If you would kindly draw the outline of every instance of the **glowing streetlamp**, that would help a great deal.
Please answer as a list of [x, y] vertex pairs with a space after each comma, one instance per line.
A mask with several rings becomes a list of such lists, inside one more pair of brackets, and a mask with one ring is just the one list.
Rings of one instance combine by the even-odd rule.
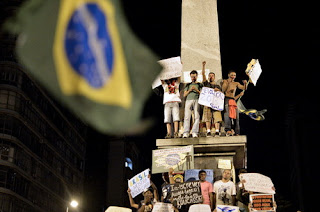
[[[70, 206], [73, 208], [76, 208], [77, 207], [79, 203], [75, 200], [73, 200], [70, 202]], [[67, 205], [67, 209], [66, 212], [70, 211], [69, 210], [69, 208]]]

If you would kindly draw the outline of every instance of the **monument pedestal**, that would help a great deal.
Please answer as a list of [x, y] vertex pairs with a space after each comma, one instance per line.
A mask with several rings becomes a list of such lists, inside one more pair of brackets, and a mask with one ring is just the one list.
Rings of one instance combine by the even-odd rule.
[[164, 139], [156, 139], [156, 145], [158, 149], [165, 148], [182, 147], [180, 146], [193, 145], [194, 147], [194, 169], [214, 169], [214, 176], [217, 177], [221, 176], [223, 169], [218, 169], [219, 159], [230, 160], [231, 162], [233, 172], [233, 176], [235, 179], [235, 169], [246, 168], [247, 166], [246, 161], [246, 144], [247, 140], [245, 135], [240, 136], [222, 137], [210, 137], [188, 138]]

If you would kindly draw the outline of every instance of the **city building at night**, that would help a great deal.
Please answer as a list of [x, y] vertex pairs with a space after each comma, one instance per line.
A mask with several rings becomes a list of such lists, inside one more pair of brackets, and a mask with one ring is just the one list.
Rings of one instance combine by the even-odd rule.
[[[59, 105], [33, 80], [27, 74], [22, 66], [15, 59], [13, 50], [16, 37], [2, 33], [1, 38], [0, 69], [0, 211], [11, 212], [33, 212], [37, 211], [56, 212], [66, 211], [71, 200], [75, 198], [81, 203], [83, 196], [84, 168], [86, 148], [85, 139], [87, 128], [82, 122]], [[81, 204], [79, 204], [79, 211], [81, 211]]]

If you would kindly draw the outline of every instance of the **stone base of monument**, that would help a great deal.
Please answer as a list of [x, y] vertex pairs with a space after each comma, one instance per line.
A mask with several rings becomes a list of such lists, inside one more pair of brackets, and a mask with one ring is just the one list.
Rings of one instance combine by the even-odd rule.
[[219, 178], [222, 174], [223, 170], [229, 165], [224, 162], [231, 161], [231, 168], [233, 172], [233, 178], [235, 178], [235, 169], [246, 168], [247, 166], [246, 161], [246, 147], [247, 139], [245, 135], [239, 135], [241, 136], [221, 137], [209, 137], [187, 138], [163, 139], [156, 139], [156, 145], [158, 149], [165, 148], [182, 147], [180, 146], [193, 145], [194, 147], [194, 169], [213, 169], [215, 178]]

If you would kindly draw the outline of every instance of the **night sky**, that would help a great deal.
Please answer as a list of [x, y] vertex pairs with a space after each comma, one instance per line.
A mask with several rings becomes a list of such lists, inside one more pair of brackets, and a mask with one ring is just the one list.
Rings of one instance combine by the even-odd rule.
[[[241, 102], [248, 108], [267, 109], [266, 120], [261, 122], [255, 121], [244, 115], [240, 116], [241, 134], [247, 135], [248, 159], [248, 171], [261, 173], [272, 178], [276, 187], [279, 199], [284, 199], [289, 201], [298, 208], [308, 212], [311, 208], [312, 191], [315, 183], [314, 178], [317, 147], [314, 145], [319, 141], [317, 134], [319, 127], [319, 121], [316, 101], [318, 97], [317, 79], [320, 41], [319, 16], [315, 6], [307, 2], [280, 1], [228, 0], [218, 0], [218, 11], [221, 58], [223, 76], [227, 79], [227, 73], [231, 68], [237, 72], [237, 82], [247, 78], [244, 73], [247, 63], [253, 58], [259, 59], [263, 71], [255, 88], [251, 83]], [[135, 33], [163, 59], [180, 55], [181, 31], [181, 0], [154, 0], [152, 1], [123, 1], [128, 20]], [[145, 107], [144, 116], [155, 118], [155, 124], [153, 128], [140, 137], [144, 145], [149, 144], [150, 148], [155, 148], [155, 139], [164, 137], [166, 132], [163, 122], [163, 113], [162, 98], [154, 94], [149, 99]], [[151, 151], [147, 153], [151, 155]]]

